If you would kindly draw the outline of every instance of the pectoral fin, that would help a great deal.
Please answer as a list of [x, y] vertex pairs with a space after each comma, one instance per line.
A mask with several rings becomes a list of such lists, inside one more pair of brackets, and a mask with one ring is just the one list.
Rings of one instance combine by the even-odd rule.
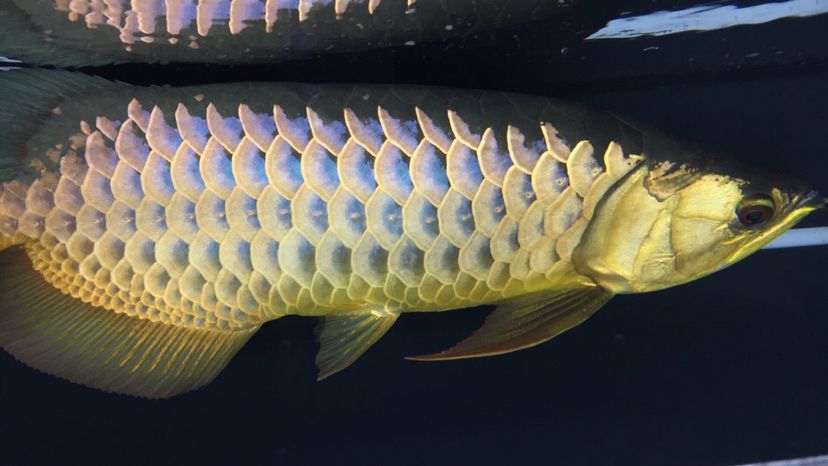
[[538, 345], [583, 322], [601, 307], [612, 297], [611, 293], [599, 287], [591, 287], [567, 291], [536, 293], [504, 302], [497, 307], [488, 317], [483, 326], [471, 336], [449, 349], [435, 354], [411, 357], [406, 359], [421, 361], [436, 361], [462, 359], [498, 355]]
[[320, 323], [318, 330], [318, 337], [321, 347], [316, 359], [316, 364], [320, 371], [317, 380], [321, 380], [334, 374], [346, 368], [356, 361], [362, 354], [382, 337], [391, 327], [399, 316], [395, 313], [383, 312], [373, 313], [367, 312], [363, 314], [349, 314], [329, 316], [324, 318]]
[[62, 292], [47, 282], [42, 274], [34, 269], [29, 258], [20, 248], [5, 251], [0, 259], [0, 345], [20, 361], [36, 369], [77, 383], [111, 392], [150, 398], [164, 398], [195, 389], [210, 382], [254, 333], [258, 327], [242, 331], [223, 331], [180, 327], [165, 323], [141, 319], [91, 305]]

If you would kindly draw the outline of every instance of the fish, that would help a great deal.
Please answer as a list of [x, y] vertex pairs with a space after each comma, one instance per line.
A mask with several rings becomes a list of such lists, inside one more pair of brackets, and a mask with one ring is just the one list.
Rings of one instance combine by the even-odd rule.
[[480, 329], [450, 349], [410, 359], [432, 361], [491, 356], [536, 346], [582, 323], [617, 294], [650, 292], [697, 280], [747, 257], [824, 204], [824, 198], [801, 181], [706, 156], [708, 152], [621, 117], [560, 100], [499, 92], [395, 85], [313, 85], [289, 83], [235, 83], [177, 87], [145, 87], [110, 81], [77, 72], [19, 69], [0, 73], [0, 141], [0, 345], [15, 358], [43, 372], [101, 390], [147, 398], [165, 398], [196, 389], [212, 381], [264, 323], [290, 315], [319, 318], [319, 379], [347, 368], [381, 338], [403, 313], [445, 311], [483, 305], [496, 306]]
[[318, 53], [330, 53], [411, 45], [424, 41], [440, 41], [556, 17], [572, 9], [579, 0], [513, 0], [507, 3], [497, 0], [295, 0], [149, 0], [138, 2], [123, 0], [0, 0], [0, 41], [5, 55], [28, 62], [57, 66], [88, 66], [124, 62], [164, 63], [171, 62], [248, 63], [282, 61], [306, 57]]

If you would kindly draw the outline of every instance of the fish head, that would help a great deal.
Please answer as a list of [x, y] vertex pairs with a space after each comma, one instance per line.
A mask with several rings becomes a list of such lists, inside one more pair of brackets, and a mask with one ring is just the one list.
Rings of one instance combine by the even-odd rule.
[[722, 269], [757, 251], [789, 229], [811, 212], [825, 205], [825, 198], [804, 183], [793, 178], [762, 172], [730, 162], [697, 156], [694, 152], [687, 151], [668, 158], [659, 152], [647, 154], [649, 162], [631, 173], [610, 191], [599, 205], [573, 256], [573, 264], [578, 271], [616, 293], [647, 292], [666, 288], [694, 280]]

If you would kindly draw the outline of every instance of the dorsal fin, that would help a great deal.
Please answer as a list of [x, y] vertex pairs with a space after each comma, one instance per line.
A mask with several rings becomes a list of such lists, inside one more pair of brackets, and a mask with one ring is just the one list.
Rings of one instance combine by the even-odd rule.
[[[26, 143], [52, 113], [63, 102], [91, 92], [124, 86], [102, 78], [93, 77], [79, 72], [20, 68], [0, 72], [0, 141], [4, 142], [0, 150], [0, 182], [9, 180], [21, 172], [30, 170], [31, 157], [35, 154], [41, 155], [39, 151], [28, 152]], [[2, 29], [2, 15], [0, 15], [0, 29]], [[0, 41], [5, 46], [9, 42]]]
[[449, 349], [435, 354], [410, 357], [406, 359], [420, 361], [436, 361], [462, 359], [498, 355], [538, 345], [583, 322], [601, 307], [612, 297], [611, 293], [599, 287], [585, 287], [568, 291], [535, 293], [506, 301], [501, 304], [490, 314], [481, 328], [468, 338]]
[[188, 328], [141, 319], [94, 306], [65, 294], [50, 284], [34, 268], [22, 248], [11, 248], [0, 256], [0, 345], [19, 360], [36, 369], [77, 383], [111, 392], [150, 398], [164, 398], [192, 390], [211, 382], [259, 327], [238, 331], [224, 331]]

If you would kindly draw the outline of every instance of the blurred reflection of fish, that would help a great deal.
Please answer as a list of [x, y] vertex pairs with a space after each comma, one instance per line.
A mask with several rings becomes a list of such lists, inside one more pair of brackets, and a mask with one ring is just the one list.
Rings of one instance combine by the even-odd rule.
[[325, 53], [408, 45], [413, 42], [441, 40], [552, 17], [574, 6], [579, 0], [513, 0], [506, 2], [499, 0], [206, 0], [147, 0], [138, 2], [123, 0], [0, 0], [0, 42], [3, 54], [32, 63], [82, 66], [126, 61], [149, 62], [268, 62], [293, 58], [313, 53]]
[[292, 84], [228, 84], [179, 88], [137, 87], [67, 72], [19, 70], [0, 73], [0, 119], [2, 194], [0, 198], [0, 263], [0, 344], [20, 360], [43, 371], [103, 390], [147, 397], [171, 396], [209, 383], [263, 323], [290, 314], [321, 317], [319, 365], [321, 378], [347, 367], [384, 334], [403, 312], [441, 311], [485, 304], [498, 306], [478, 332], [447, 351], [413, 359], [438, 360], [493, 355], [537, 345], [584, 321], [615, 294], [652, 291], [691, 281], [730, 265], [762, 247], [823, 203], [823, 198], [799, 182], [700, 157], [699, 151], [607, 114], [558, 101], [510, 94], [405, 86], [312, 86]]

